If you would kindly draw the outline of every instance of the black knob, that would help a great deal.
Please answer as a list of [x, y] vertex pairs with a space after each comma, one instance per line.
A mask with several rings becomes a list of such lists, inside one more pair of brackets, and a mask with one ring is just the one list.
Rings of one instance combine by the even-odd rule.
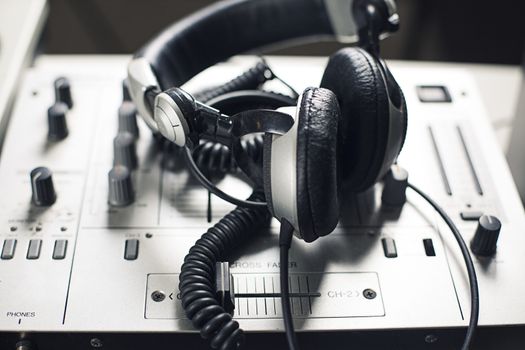
[[40, 206], [49, 206], [55, 203], [56, 199], [56, 194], [53, 183], [51, 171], [45, 167], [39, 167], [32, 170], [30, 174], [31, 185], [32, 189], [32, 201], [35, 205]]
[[135, 105], [131, 102], [125, 101], [120, 105], [118, 112], [118, 132], [128, 132], [132, 134], [135, 138], [139, 138], [139, 131], [137, 123], [137, 119], [136, 117], [137, 111]]
[[496, 252], [497, 244], [501, 227], [501, 223], [497, 217], [486, 215], [482, 215], [479, 219], [477, 228], [473, 239], [471, 242], [471, 248], [474, 253], [479, 256], [492, 256]]
[[123, 102], [124, 101], [131, 101], [131, 98], [129, 90], [129, 84], [127, 79], [124, 79], [122, 82]]
[[112, 168], [108, 174], [109, 188], [108, 199], [108, 203], [113, 206], [117, 206], [119, 207], [126, 206], [133, 203], [135, 197], [132, 182], [131, 173], [127, 167], [121, 165], [117, 165]]
[[55, 98], [57, 102], [62, 102], [66, 104], [70, 110], [73, 106], [73, 102], [71, 92], [71, 87], [70, 83], [68, 79], [64, 77], [60, 77], [55, 80], [54, 84], [55, 94]]
[[131, 170], [136, 169], [138, 164], [137, 156], [136, 152], [135, 139], [131, 133], [127, 132], [119, 132], [114, 139], [114, 165], [123, 165], [127, 167]]
[[384, 178], [384, 185], [382, 193], [382, 202], [388, 206], [402, 206], [406, 201], [406, 190], [408, 183], [408, 172], [404, 169], [394, 164]]
[[48, 109], [48, 140], [53, 141], [58, 141], [63, 139], [68, 136], [68, 130], [67, 126], [66, 115], [68, 108], [66, 104], [62, 102], [57, 102]]

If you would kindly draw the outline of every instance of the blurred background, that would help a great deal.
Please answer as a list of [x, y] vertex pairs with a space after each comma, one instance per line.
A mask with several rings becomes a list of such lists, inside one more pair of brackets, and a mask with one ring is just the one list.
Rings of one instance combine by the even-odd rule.
[[[384, 42], [382, 48], [384, 57], [392, 59], [513, 64], [521, 64], [525, 47], [525, 1], [521, 0], [397, 0], [402, 27], [399, 33]], [[132, 53], [156, 33], [172, 22], [215, 1], [203, 0], [50, 0], [50, 17], [44, 34], [43, 49], [46, 53], [57, 54], [84, 54], [95, 53], [99, 54]], [[276, 54], [305, 55], [329, 55], [340, 46], [336, 43], [318, 43], [272, 52]]]

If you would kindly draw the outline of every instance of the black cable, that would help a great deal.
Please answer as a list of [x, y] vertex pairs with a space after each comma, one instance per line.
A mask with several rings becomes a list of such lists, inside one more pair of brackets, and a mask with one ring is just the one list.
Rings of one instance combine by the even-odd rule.
[[184, 152], [185, 159], [192, 174], [201, 184], [204, 187], [210, 192], [222, 199], [235, 205], [243, 207], [256, 208], [267, 208], [267, 202], [246, 200], [242, 200], [229, 195], [221, 190], [206, 177], [198, 167], [195, 162], [193, 158], [191, 150], [187, 147], [184, 147]]
[[291, 242], [293, 237], [294, 228], [285, 218], [281, 218], [281, 222], [279, 239], [280, 253], [280, 274], [281, 300], [282, 310], [286, 336], [289, 350], [298, 350], [299, 348], [294, 328], [290, 302], [289, 285], [289, 261], [289, 250], [291, 246]]
[[[226, 174], [236, 173], [238, 169], [238, 166], [232, 151], [227, 146], [211, 141], [203, 141], [194, 149], [192, 151], [193, 158], [198, 168], [207, 176], [222, 176]], [[244, 138], [240, 141], [243, 152], [246, 153], [249, 158], [255, 161], [261, 157], [263, 148], [263, 139], [262, 135], [253, 135], [252, 137]]]
[[[217, 300], [215, 281], [216, 272], [215, 268], [217, 261], [226, 261], [231, 253], [242, 243], [247, 241], [258, 233], [268, 223], [269, 213], [266, 208], [248, 208], [238, 207], [228, 214], [201, 236], [189, 251], [184, 260], [179, 278], [179, 287], [182, 305], [188, 317], [204, 339], [210, 339], [210, 345], [213, 349], [228, 350], [235, 350], [240, 348], [244, 341], [244, 333], [239, 325]], [[261, 191], [255, 191], [249, 199], [253, 201], [264, 200], [264, 196]]]
[[450, 217], [446, 213], [437, 203], [421, 190], [409, 182], [407, 186], [418, 194], [424, 199], [436, 210], [446, 223], [452, 232], [461, 250], [467, 270], [470, 288], [471, 304], [471, 311], [470, 320], [461, 350], [468, 350], [471, 344], [478, 324], [479, 312], [479, 295], [478, 284], [474, 265], [467, 246], [460, 233]]

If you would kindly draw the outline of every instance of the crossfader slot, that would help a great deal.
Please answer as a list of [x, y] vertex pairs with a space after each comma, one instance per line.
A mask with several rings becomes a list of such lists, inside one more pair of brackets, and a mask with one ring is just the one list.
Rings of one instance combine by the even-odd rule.
[[452, 196], [452, 191], [449, 179], [444, 165], [440, 150], [438, 146], [434, 132], [432, 126], [428, 126], [428, 131], [430, 136], [434, 151], [435, 155], [439, 168], [443, 183], [446, 193], [450, 196]]
[[465, 156], [467, 160], [472, 177], [473, 182], [477, 192], [481, 197], [484, 193], [476, 170], [463, 133], [461, 127], [458, 125], [456, 128], [459, 137], [462, 145]]

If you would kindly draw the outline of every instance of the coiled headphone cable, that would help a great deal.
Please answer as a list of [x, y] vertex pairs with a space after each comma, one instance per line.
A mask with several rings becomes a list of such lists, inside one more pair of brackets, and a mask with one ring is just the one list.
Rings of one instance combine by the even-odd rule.
[[[267, 208], [249, 208], [237, 207], [201, 236], [189, 251], [184, 260], [179, 278], [179, 288], [182, 305], [188, 317], [204, 339], [210, 339], [210, 344], [213, 349], [226, 350], [240, 349], [244, 341], [244, 334], [237, 321], [233, 320], [231, 315], [219, 304], [216, 294], [215, 281], [215, 267], [217, 262], [227, 260], [228, 255], [240, 245], [257, 235], [260, 230], [266, 226], [269, 221], [270, 216]], [[264, 201], [263, 191], [256, 190], [248, 199], [254, 201]]]

